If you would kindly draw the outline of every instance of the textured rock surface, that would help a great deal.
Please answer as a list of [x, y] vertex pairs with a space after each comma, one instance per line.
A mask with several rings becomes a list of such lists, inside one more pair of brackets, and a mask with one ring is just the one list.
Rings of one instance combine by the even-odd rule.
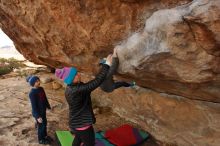
[[157, 1], [149, 0], [118, 0], [110, 1], [104, 0], [100, 2], [92, 0], [68, 1], [60, 1], [56, 0], [40, 1], [1, 0], [0, 7], [0, 23], [3, 30], [14, 42], [18, 50], [28, 59], [37, 63], [53, 66], [73, 65], [84, 71], [92, 71], [91, 64], [96, 65], [99, 58], [106, 56], [116, 45], [120, 48], [118, 52], [120, 59], [120, 66], [119, 71], [126, 78], [133, 78], [141, 85], [145, 87], [149, 87], [163, 92], [167, 92], [191, 98], [216, 102], [220, 102], [219, 77], [220, 67], [219, 69], [220, 20], [220, 16], [219, 12], [220, 8], [220, 0], [196, 0], [190, 3], [190, 0], [180, 0], [176, 1], [166, 0]]
[[219, 146], [220, 140], [220, 105], [215, 103], [210, 103], [198, 101], [193, 101], [189, 99], [183, 97], [170, 95], [166, 94], [160, 94], [154, 91], [139, 88], [141, 89], [136, 90], [128, 89], [119, 89], [115, 91], [110, 94], [103, 94], [103, 91], [98, 90], [92, 95], [101, 106], [109, 106], [117, 113], [121, 116], [130, 121], [138, 124], [144, 129], [149, 132], [157, 139], [166, 143], [170, 145], [187, 146]]
[[[104, 0], [100, 1], [90, 0], [71, 1], [65, 0], [30, 1], [10, 0], [0, 0], [0, 26], [3, 30], [14, 42], [18, 50], [28, 59], [37, 63], [56, 67], [64, 65], [73, 65], [84, 71], [94, 71], [92, 65], [97, 66], [98, 59], [105, 56], [112, 51], [115, 46], [119, 47], [118, 52], [120, 63], [119, 72], [121, 78], [128, 80], [133, 80], [137, 81], [138, 85], [151, 88], [160, 92], [164, 92], [174, 94], [173, 96], [142, 89], [137, 91], [129, 90], [124, 91], [120, 89], [111, 94], [103, 94], [98, 91], [95, 93], [99, 98], [100, 104], [112, 107], [120, 115], [138, 124], [146, 130], [153, 134], [157, 139], [179, 145], [210, 145], [215, 146], [219, 145], [220, 117], [219, 109], [220, 95], [220, 57], [220, 0], [195, 0], [190, 3], [190, 0], [162, 0], [158, 1], [152, 0]], [[176, 95], [179, 95], [193, 99], [198, 99], [203, 101], [190, 100]], [[209, 103], [205, 101], [218, 102], [216, 103]]]
[[[142, 1], [130, 3], [123, 1], [116, 0], [112, 1], [105, 0], [101, 1], [87, 0], [89, 1], [81, 0], [68, 1], [64, 0], [33, 1], [7, 0], [1, 0], [0, 7], [0, 13], [1, 27], [10, 37], [15, 43], [17, 49], [29, 59], [35, 62], [48, 64], [49, 65], [56, 66], [64, 63], [78, 66], [82, 63], [87, 64], [93, 60], [98, 58], [111, 52], [114, 44], [120, 42], [124, 38], [125, 38], [139, 28], [144, 25], [145, 19], [158, 9], [162, 8], [166, 8], [187, 2], [188, 0], [179, 0], [176, 2], [165, 1], [162, 3], [151, 1]], [[88, 65], [83, 67], [85, 69]]]
[[145, 27], [141, 32], [134, 34], [121, 44], [118, 47], [120, 59], [120, 73], [130, 74], [130, 76], [136, 78], [144, 86], [150, 87], [160, 91], [166, 91], [180, 95], [186, 96], [195, 99], [205, 100], [209, 101], [220, 102], [219, 77], [219, 60], [220, 42], [219, 38], [220, 32], [220, 1], [198, 0], [186, 5], [170, 9], [160, 10], [154, 13], [151, 17], [146, 20]]

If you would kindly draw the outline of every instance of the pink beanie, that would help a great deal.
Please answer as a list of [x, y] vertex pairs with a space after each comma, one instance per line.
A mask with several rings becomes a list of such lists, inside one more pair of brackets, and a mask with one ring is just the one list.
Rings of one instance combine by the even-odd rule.
[[55, 74], [55, 76], [64, 81], [67, 85], [70, 84], [71, 84], [75, 77], [77, 73], [77, 69], [73, 67], [65, 67], [62, 69], [56, 69]]

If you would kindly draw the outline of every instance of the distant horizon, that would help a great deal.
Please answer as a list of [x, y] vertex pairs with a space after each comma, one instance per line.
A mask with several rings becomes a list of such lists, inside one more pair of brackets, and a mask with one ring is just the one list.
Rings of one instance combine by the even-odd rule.
[[15, 48], [15, 46], [13, 45], [3, 45], [5, 46], [0, 46], [0, 48], [6, 48], [11, 47]]

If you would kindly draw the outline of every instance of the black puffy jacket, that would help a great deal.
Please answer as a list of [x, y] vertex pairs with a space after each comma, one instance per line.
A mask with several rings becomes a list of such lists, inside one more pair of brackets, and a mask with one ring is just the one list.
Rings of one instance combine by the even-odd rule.
[[65, 91], [65, 96], [69, 106], [69, 122], [70, 128], [73, 132], [76, 128], [84, 127], [82, 126], [89, 125], [95, 123], [95, 117], [92, 108], [91, 96], [90, 95], [93, 90], [100, 86], [100, 85], [104, 80], [108, 72], [109, 68], [109, 66], [103, 63], [101, 71], [99, 73], [96, 77], [96, 78], [92, 80], [87, 83], [81, 83], [83, 82], [77, 83], [73, 83], [75, 84], [68, 85]]

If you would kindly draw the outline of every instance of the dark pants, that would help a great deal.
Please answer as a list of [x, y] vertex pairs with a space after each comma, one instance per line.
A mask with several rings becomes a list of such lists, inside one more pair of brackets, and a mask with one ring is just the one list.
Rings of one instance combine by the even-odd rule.
[[130, 83], [124, 82], [115, 82], [113, 85], [114, 89], [116, 89], [122, 87], [130, 87], [132, 85]]
[[38, 128], [38, 139], [39, 141], [45, 139], [45, 138], [47, 135], [47, 120], [46, 115], [41, 117], [42, 119], [42, 123], [38, 123], [37, 121], [38, 126], [37, 124]]
[[82, 146], [95, 146], [95, 135], [93, 127], [91, 125], [91, 127], [85, 130], [76, 130], [73, 132], [75, 135], [74, 142], [73, 140], [72, 146], [80, 146], [81, 143], [85, 144]]

